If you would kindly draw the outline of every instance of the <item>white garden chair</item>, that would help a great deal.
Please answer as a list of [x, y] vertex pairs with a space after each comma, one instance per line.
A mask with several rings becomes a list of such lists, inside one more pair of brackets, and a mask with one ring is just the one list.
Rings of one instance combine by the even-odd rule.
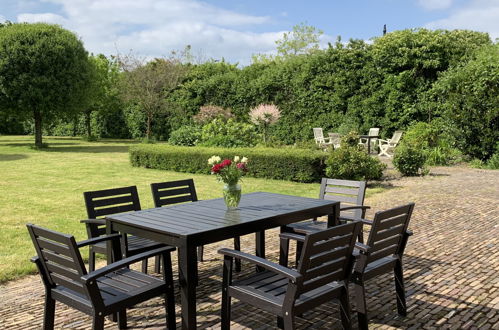
[[[377, 143], [378, 138], [360, 138], [359, 145], [362, 145], [367, 148], [368, 146], [369, 141], [370, 141], [371, 147], [373, 150]], [[368, 136], [378, 136], [380, 128], [375, 127], [369, 129]]]
[[333, 145], [331, 138], [325, 138], [323, 133], [323, 129], [321, 128], [313, 128], [314, 138], [315, 142], [321, 147], [326, 148], [329, 146]]
[[378, 139], [380, 152], [378, 156], [382, 156], [384, 155], [390, 158], [393, 156], [388, 153], [393, 151], [399, 142], [402, 136], [403, 132], [404, 131], [395, 131], [391, 139], [385, 140], [382, 139]]

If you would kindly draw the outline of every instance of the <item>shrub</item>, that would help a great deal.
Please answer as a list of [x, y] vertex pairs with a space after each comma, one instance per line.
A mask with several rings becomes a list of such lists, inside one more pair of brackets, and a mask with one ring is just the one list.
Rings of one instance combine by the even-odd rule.
[[415, 176], [421, 174], [423, 175], [427, 173], [425, 169], [426, 155], [422, 150], [416, 146], [405, 143], [396, 148], [395, 154], [393, 158], [393, 162], [394, 166], [398, 169], [401, 174], [405, 176]]
[[230, 109], [226, 109], [222, 107], [213, 105], [206, 105], [200, 107], [199, 113], [192, 117], [194, 121], [199, 124], [206, 124], [210, 122], [215, 119], [227, 120], [230, 118], [234, 118], [234, 115], [232, 114]]
[[326, 161], [326, 175], [331, 178], [351, 180], [380, 180], [386, 165], [380, 162], [379, 159], [371, 157], [364, 151], [355, 146], [356, 147], [344, 145], [342, 147], [332, 151]]
[[228, 119], [226, 122], [221, 119], [215, 119], [202, 127], [201, 137], [202, 145], [207, 146], [231, 148], [240, 147], [249, 147], [253, 146], [257, 143], [258, 137], [254, 126], [250, 124], [238, 122], [232, 119]]
[[487, 168], [492, 169], [499, 169], [499, 152], [496, 151], [492, 156], [487, 162]]
[[341, 146], [356, 147], [358, 146], [359, 142], [359, 135], [357, 131], [353, 130], [341, 137]]
[[193, 146], [197, 144], [201, 137], [201, 129], [195, 126], [183, 126], [178, 129], [172, 132], [168, 141], [171, 145], [188, 146]]
[[218, 155], [222, 158], [232, 158], [236, 155], [243, 155], [247, 157], [250, 163], [248, 176], [272, 179], [287, 180], [301, 182], [319, 182], [324, 175], [324, 162], [327, 154], [319, 151], [315, 152], [308, 150], [304, 150], [289, 148], [282, 149], [266, 148], [240, 148], [236, 149], [205, 147], [186, 147], [162, 145], [136, 145], [131, 147], [129, 152], [131, 164], [135, 166], [181, 172], [209, 174], [210, 170], [207, 164], [207, 159], [214, 155]]

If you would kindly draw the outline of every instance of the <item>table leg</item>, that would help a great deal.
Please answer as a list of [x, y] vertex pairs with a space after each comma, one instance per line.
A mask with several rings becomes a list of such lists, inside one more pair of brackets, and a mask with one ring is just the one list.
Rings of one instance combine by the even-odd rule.
[[197, 255], [195, 246], [182, 246], [184, 247], [179, 247], [178, 256], [180, 292], [181, 296], [182, 329], [196, 329], [196, 287], [198, 274], [197, 273]]
[[368, 142], [367, 140], [368, 144], [368, 155], [372, 154], [371, 153], [371, 143], [370, 145], [371, 138], [368, 138]]
[[340, 224], [339, 220], [340, 212], [340, 204], [339, 202], [335, 204], [334, 203], [332, 213], [331, 212], [328, 216], [327, 224], [328, 222], [328, 227], [336, 226]]
[[[256, 254], [258, 257], [265, 258], [265, 231], [258, 231], [260, 232], [256, 232], [256, 245], [255, 243], [256, 250]], [[262, 267], [256, 266], [256, 272], [260, 272], [264, 270]]]

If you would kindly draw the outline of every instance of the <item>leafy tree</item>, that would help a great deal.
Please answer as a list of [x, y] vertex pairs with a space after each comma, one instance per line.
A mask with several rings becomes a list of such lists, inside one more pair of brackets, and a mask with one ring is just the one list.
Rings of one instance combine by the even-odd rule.
[[6, 25], [0, 28], [0, 106], [10, 112], [14, 112], [20, 117], [27, 118], [30, 114], [34, 120], [35, 128], [35, 143], [36, 147], [42, 147], [42, 124], [44, 120], [49, 122], [54, 118], [59, 118], [82, 109], [88, 100], [88, 87], [90, 80], [90, 67], [87, 54], [82, 43], [73, 33], [55, 25], [41, 23], [31, 24], [22, 23]]
[[146, 130], [146, 135], [148, 139], [152, 139], [152, 123], [156, 116], [167, 111], [167, 97], [177, 86], [180, 82], [186, 71], [186, 67], [181, 64], [180, 60], [172, 57], [168, 59], [164, 58], [157, 58], [149, 62], [130, 54], [131, 55], [119, 57], [120, 64], [123, 70], [121, 82], [121, 95], [124, 101], [137, 104], [146, 116], [147, 123]]
[[477, 54], [475, 58], [446, 72], [435, 85], [432, 92], [436, 98], [445, 118], [451, 123], [451, 131], [459, 149], [466, 154], [484, 161], [489, 159], [495, 153], [499, 139], [499, 45], [493, 45], [482, 48]]
[[92, 131], [91, 118], [92, 112], [97, 112], [101, 114], [107, 113], [116, 108], [119, 103], [117, 84], [119, 76], [119, 67], [117, 62], [111, 59], [106, 58], [103, 54], [89, 57], [92, 71], [91, 72], [92, 79], [90, 85], [90, 101], [87, 107], [84, 111], [86, 133], [89, 138], [93, 136]]

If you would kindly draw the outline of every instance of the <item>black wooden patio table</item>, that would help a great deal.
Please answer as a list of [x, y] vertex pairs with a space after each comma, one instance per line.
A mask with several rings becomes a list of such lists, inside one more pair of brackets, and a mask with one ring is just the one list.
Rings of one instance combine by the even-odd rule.
[[371, 154], [371, 144], [370, 146], [371, 139], [376, 139], [380, 137], [377, 135], [360, 135], [359, 138], [367, 139], [367, 142], [368, 154]]
[[283, 226], [291, 223], [322, 216], [328, 216], [328, 224], [337, 225], [339, 214], [339, 202], [262, 192], [256, 192], [243, 195], [238, 209], [228, 211], [222, 199], [214, 199], [176, 205], [108, 216], [107, 220], [107, 233], [123, 232], [154, 240], [178, 247], [178, 261], [182, 314], [182, 329], [196, 329], [196, 300], [197, 266], [196, 247], [252, 233], [256, 233], [256, 254], [261, 257], [265, 257], [265, 241], [264, 230]]

